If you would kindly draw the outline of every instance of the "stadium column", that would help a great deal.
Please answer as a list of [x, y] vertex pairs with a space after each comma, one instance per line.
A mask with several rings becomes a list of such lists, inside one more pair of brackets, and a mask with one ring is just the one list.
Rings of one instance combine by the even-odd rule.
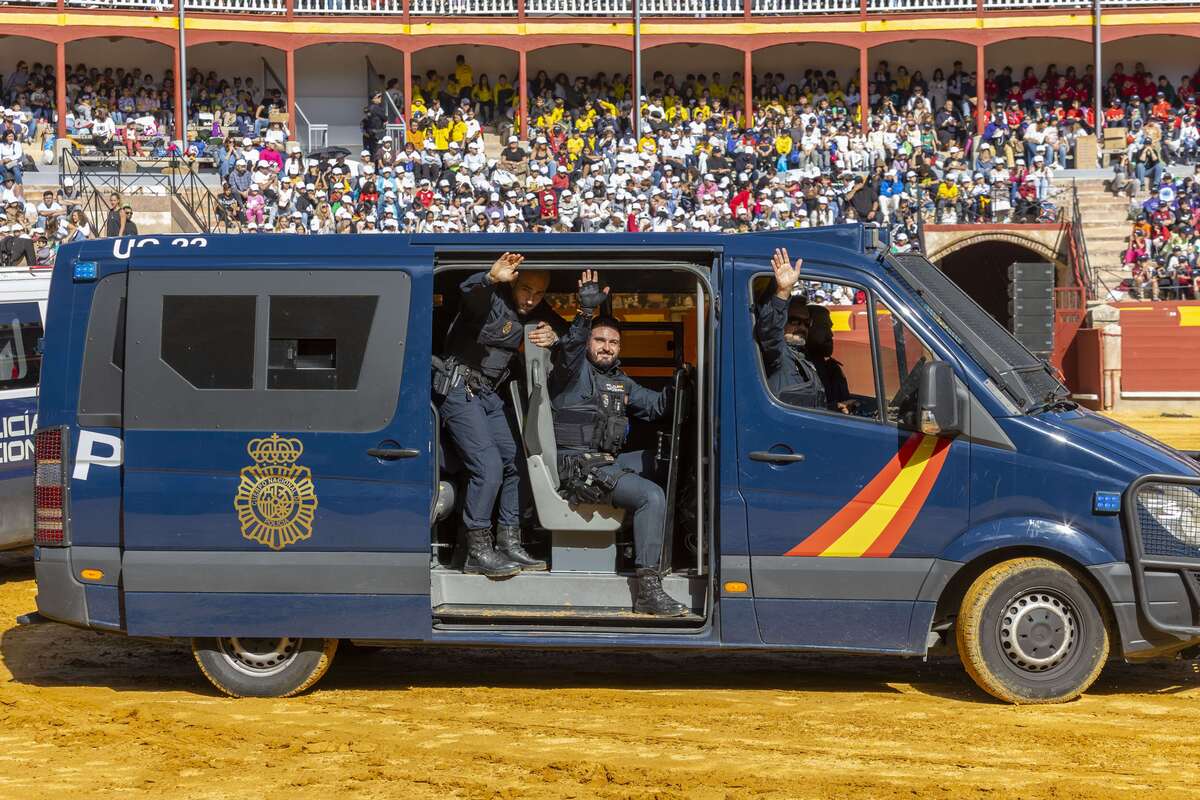
[[[403, 50], [403, 82], [401, 100], [403, 106], [401, 110], [404, 125], [406, 141], [410, 130], [413, 86], [412, 63], [412, 53], [408, 50]], [[398, 148], [404, 146], [404, 142], [394, 143]]]
[[869, 132], [870, 92], [868, 77], [868, 47], [859, 47], [859, 83], [860, 105], [859, 109], [861, 130], [865, 134]]
[[985, 127], [986, 97], [985, 49], [984, 43], [976, 44], [976, 134], [983, 134]]
[[747, 128], [752, 127], [754, 123], [753, 104], [753, 83], [752, 60], [752, 51], [748, 49], [744, 53], [743, 76], [743, 84], [744, 102], [743, 113], [746, 123]]
[[295, 50], [290, 47], [285, 51], [285, 66], [286, 96], [289, 137], [298, 142], [299, 140], [296, 117]]
[[174, 120], [174, 138], [180, 142], [182, 147], [186, 149], [187, 144], [182, 111], [184, 107], [184, 93], [183, 86], [185, 78], [182, 74], [182, 50], [177, 43], [174, 49], [174, 105], [175, 109]]
[[529, 135], [528, 108], [528, 100], [527, 89], [528, 85], [527, 74], [527, 55], [525, 49], [520, 49], [519, 54], [518, 74], [519, 86], [518, 134], [521, 139], [527, 139]]
[[55, 102], [57, 114], [57, 137], [61, 139], [66, 136], [66, 119], [68, 111], [66, 97], [66, 72], [65, 43], [60, 41], [56, 45], [56, 59], [55, 74], [56, 78], [55, 97]]

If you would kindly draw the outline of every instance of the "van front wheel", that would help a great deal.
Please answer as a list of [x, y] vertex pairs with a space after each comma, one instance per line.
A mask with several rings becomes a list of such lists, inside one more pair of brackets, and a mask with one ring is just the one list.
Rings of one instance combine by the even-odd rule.
[[1015, 704], [1060, 703], [1077, 698], [1098, 678], [1109, 653], [1109, 636], [1101, 607], [1089, 591], [1071, 572], [1050, 560], [1029, 557], [1002, 562], [985, 571], [966, 592], [955, 627], [959, 654], [967, 673], [984, 691], [1001, 700]]
[[314, 685], [327, 671], [337, 650], [338, 640], [282, 637], [224, 637], [192, 639], [192, 646], [195, 659], [203, 674], [218, 690], [231, 697], [289, 697], [300, 693]]

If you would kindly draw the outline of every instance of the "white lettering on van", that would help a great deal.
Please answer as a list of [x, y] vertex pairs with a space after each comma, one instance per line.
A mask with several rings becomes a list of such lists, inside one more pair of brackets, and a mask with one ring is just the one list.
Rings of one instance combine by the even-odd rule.
[[34, 459], [34, 445], [31, 432], [37, 428], [37, 414], [24, 413], [0, 418], [0, 464], [15, 463]]
[[177, 237], [171, 241], [172, 246], [181, 247], [187, 247], [191, 246], [200, 247], [207, 247], [207, 240], [202, 237], [194, 237], [190, 239], [182, 237]]
[[135, 247], [139, 248], [149, 244], [160, 244], [160, 241], [154, 237], [148, 237], [139, 239], [128, 239], [120, 238], [114, 239], [113, 250], [113, 257], [120, 259], [128, 259]]
[[[81, 429], [76, 454], [73, 480], [87, 480], [91, 466], [118, 467], [123, 463], [123, 441], [119, 437]], [[99, 445], [100, 452], [96, 452]]]

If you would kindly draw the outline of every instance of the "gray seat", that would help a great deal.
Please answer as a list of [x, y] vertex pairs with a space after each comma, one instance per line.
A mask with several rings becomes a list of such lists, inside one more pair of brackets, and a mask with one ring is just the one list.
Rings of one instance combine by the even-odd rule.
[[[516, 382], [512, 383], [513, 400], [527, 457], [528, 470], [536, 510], [542, 527], [553, 532], [578, 532], [609, 533], [617, 531], [623, 524], [625, 511], [610, 506], [569, 504], [558, 492], [560, 481], [557, 469], [557, 450], [554, 436], [552, 409], [548, 381], [551, 368], [550, 351], [530, 342], [529, 335], [534, 325], [525, 325], [525, 356], [529, 406], [527, 412], [523, 407], [520, 389]], [[608, 536], [604, 538], [611, 546], [614, 537]]]

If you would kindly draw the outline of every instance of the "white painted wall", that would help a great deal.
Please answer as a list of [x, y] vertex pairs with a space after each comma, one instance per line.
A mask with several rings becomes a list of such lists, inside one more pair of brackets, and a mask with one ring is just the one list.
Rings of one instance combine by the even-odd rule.
[[337, 43], [304, 48], [296, 53], [297, 103], [311, 122], [329, 124], [329, 144], [352, 145], [355, 153], [361, 144], [361, 123], [364, 108], [368, 102], [368, 73], [366, 61], [368, 54], [377, 73], [400, 76], [403, 69], [403, 54], [390, 48], [357, 43]]

